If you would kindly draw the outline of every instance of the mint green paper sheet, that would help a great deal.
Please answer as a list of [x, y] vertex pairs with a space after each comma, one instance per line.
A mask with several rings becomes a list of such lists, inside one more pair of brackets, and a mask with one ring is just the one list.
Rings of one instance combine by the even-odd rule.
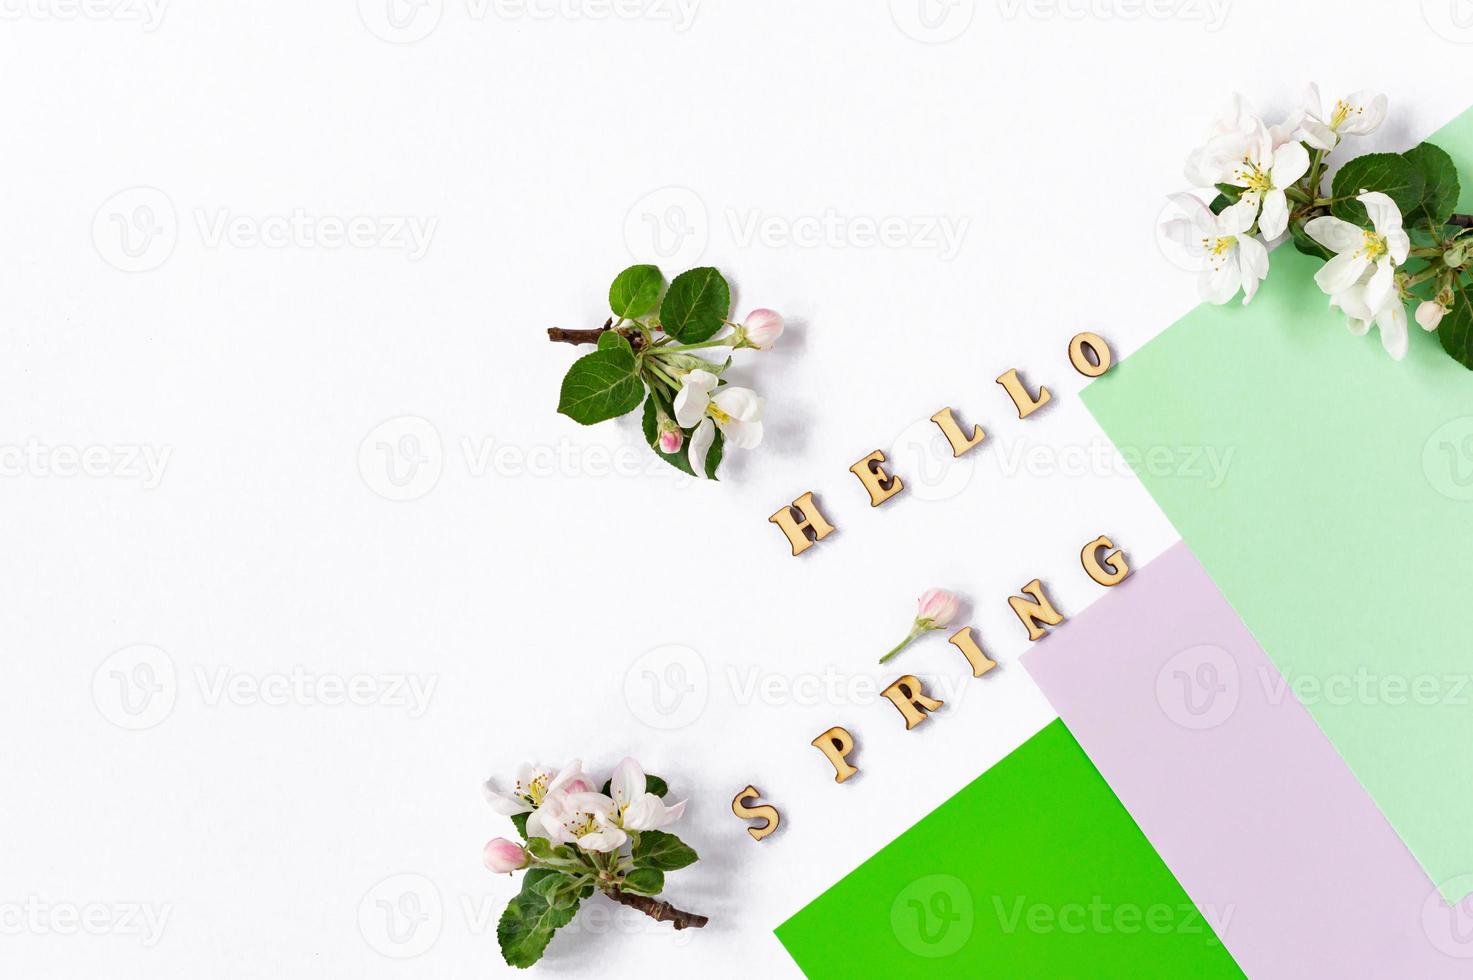
[[[1320, 263], [1284, 246], [1273, 253], [1271, 274], [1251, 305], [1200, 306], [1086, 389], [1084, 401], [1291, 685], [1299, 697], [1449, 901], [1473, 892], [1473, 448], [1473, 375], [1442, 352], [1436, 337], [1411, 325], [1411, 353], [1399, 364], [1384, 354], [1376, 331], [1354, 338], [1311, 279]], [[1457, 160], [1463, 187], [1459, 211], [1473, 211], [1473, 116], [1472, 109], [1429, 138]], [[1220, 486], [1194, 468], [1151, 457], [1152, 446], [1174, 449], [1179, 461], [1202, 449], [1231, 455]], [[1264, 678], [1202, 678], [1213, 685], [1269, 683]]]

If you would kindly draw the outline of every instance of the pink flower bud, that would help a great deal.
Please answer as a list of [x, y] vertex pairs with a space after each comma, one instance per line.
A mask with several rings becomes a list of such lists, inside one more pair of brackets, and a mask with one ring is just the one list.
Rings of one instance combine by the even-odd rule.
[[1415, 312], [1415, 318], [1417, 322], [1424, 330], [1431, 331], [1436, 329], [1445, 315], [1445, 309], [1435, 301], [1430, 300], [1420, 303]]
[[783, 318], [775, 311], [763, 308], [754, 310], [750, 312], [744, 325], [745, 336], [749, 343], [760, 349], [770, 349], [782, 334], [784, 329]]
[[681, 449], [684, 437], [682, 431], [678, 428], [669, 428], [661, 432], [658, 440], [660, 451], [668, 455], [675, 454]]
[[593, 787], [585, 780], [581, 778], [575, 778], [566, 784], [564, 790], [569, 794], [594, 792]]
[[933, 628], [941, 628], [947, 626], [958, 613], [960, 603], [958, 598], [954, 593], [941, 589], [930, 589], [921, 595], [918, 601], [917, 621], [930, 621]]
[[530, 859], [522, 846], [503, 838], [495, 838], [486, 844], [483, 853], [483, 858], [486, 868], [495, 873], [509, 873], [526, 867]]

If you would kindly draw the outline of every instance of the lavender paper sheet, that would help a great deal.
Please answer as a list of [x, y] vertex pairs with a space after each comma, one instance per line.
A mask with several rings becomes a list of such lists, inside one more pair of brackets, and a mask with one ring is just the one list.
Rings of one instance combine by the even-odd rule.
[[1185, 544], [1180, 542], [1025, 653], [1021, 661], [1193, 900], [1218, 924], [1222, 940], [1244, 971], [1256, 980], [1320, 978], [1473, 977], [1473, 900], [1450, 908]]

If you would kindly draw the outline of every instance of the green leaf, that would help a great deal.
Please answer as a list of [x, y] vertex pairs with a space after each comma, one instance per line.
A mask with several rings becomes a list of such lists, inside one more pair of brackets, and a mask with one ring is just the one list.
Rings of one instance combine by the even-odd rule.
[[718, 427], [715, 432], [712, 444], [708, 451], [705, 466], [707, 479], [717, 480], [716, 473], [722, 460], [724, 443], [724, 436]]
[[578, 903], [577, 888], [571, 905], [554, 904], [553, 898], [564, 884], [551, 879], [574, 880], [569, 876], [545, 869], [533, 869], [524, 876], [520, 893], [512, 899], [504, 911], [497, 925], [497, 937], [504, 960], [511, 966], [525, 969], [539, 960], [556, 930], [571, 921], [576, 913]]
[[673, 280], [662, 302], [660, 312], [660, 327], [669, 335], [684, 343], [697, 343], [705, 341], [718, 332], [730, 310], [729, 286], [716, 268], [702, 267], [682, 273]]
[[667, 373], [678, 376], [695, 369], [703, 370], [716, 375], [721, 375], [729, 364], [730, 357], [727, 364], [719, 365], [695, 355], [680, 353], [666, 353], [660, 352], [657, 356], [662, 367], [667, 367]]
[[617, 318], [635, 318], [643, 316], [655, 308], [663, 278], [658, 268], [654, 265], [642, 264], [629, 267], [617, 275], [609, 288], [609, 305]]
[[[653, 393], [645, 402], [642, 423], [642, 429], [646, 442], [657, 456], [687, 475], [696, 476], [689, 462], [687, 449], [690, 432], [683, 430], [687, 440], [676, 454], [666, 454], [658, 448], [658, 422]], [[724, 438], [719, 428], [714, 435], [713, 443], [707, 457], [706, 466], [708, 478], [716, 480], [715, 474], [721, 460]], [[603, 792], [608, 793], [607, 782]]]
[[1296, 249], [1305, 254], [1324, 260], [1333, 258], [1334, 253], [1311, 237], [1307, 232], [1300, 221], [1291, 222], [1290, 231], [1292, 240]]
[[1209, 203], [1209, 209], [1215, 214], [1220, 214], [1230, 206], [1237, 202], [1225, 195], [1219, 194]]
[[635, 358], [624, 341], [622, 346], [610, 346], [581, 357], [570, 368], [562, 383], [558, 411], [585, 426], [626, 414], [639, 406], [644, 394], [644, 386], [638, 375]]
[[649, 896], [658, 895], [664, 888], [664, 871], [652, 868], [638, 868], [627, 875], [620, 886], [622, 890]]
[[1416, 209], [1421, 202], [1424, 181], [1421, 170], [1400, 154], [1389, 153], [1366, 154], [1348, 162], [1337, 172], [1332, 181], [1332, 197], [1344, 199], [1331, 203], [1331, 211], [1335, 216], [1364, 227], [1369, 223], [1364, 206], [1354, 198], [1363, 191], [1379, 191], [1388, 194], [1405, 216]]
[[607, 350], [621, 349], [633, 352], [629, 342], [619, 331], [610, 329], [600, 335], [596, 344], [598, 350]]
[[570, 844], [553, 846], [548, 839], [540, 837], [533, 837], [527, 840], [526, 850], [539, 860], [563, 868], [580, 870], [586, 867], [576, 848]]
[[1473, 370], [1473, 290], [1461, 278], [1455, 287], [1454, 304], [1451, 310], [1443, 319], [1436, 332], [1444, 350], [1466, 368]]
[[1417, 220], [1425, 220], [1435, 226], [1441, 226], [1456, 209], [1460, 191], [1460, 184], [1456, 167], [1451, 157], [1438, 146], [1424, 142], [1403, 155], [1421, 175], [1423, 183], [1420, 204], [1414, 211], [1406, 215], [1406, 224], [1410, 225]]
[[553, 873], [539, 880], [535, 885], [535, 891], [551, 905], [558, 908], [576, 908], [582, 891], [589, 884], [590, 876], [586, 875], [563, 874]]
[[[665, 780], [655, 775], [645, 774], [646, 784], [646, 792], [651, 793], [663, 799], [669, 792], [669, 787]], [[605, 795], [611, 795], [611, 780], [607, 780], [600, 791]], [[688, 468], [685, 472], [690, 472]]]
[[676, 870], [687, 866], [698, 860], [697, 853], [674, 835], [660, 831], [651, 830], [640, 833], [638, 841], [632, 849], [632, 857], [636, 868], [651, 868], [665, 871]]
[[510, 818], [521, 838], [525, 841], [527, 840], [527, 830], [526, 832], [527, 821], [530, 816], [530, 811], [513, 815]]
[[1218, 190], [1221, 197], [1225, 198], [1228, 204], [1236, 203], [1240, 198], [1245, 188], [1236, 185], [1225, 183], [1218, 183], [1213, 186]]

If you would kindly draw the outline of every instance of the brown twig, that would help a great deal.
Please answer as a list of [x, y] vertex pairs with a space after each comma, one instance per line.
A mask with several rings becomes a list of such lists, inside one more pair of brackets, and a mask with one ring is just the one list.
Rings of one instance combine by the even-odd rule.
[[1463, 214], [1454, 214], [1445, 223], [1464, 228], [1473, 228], [1473, 215]]
[[[547, 328], [549, 341], [573, 344], [573, 345], [596, 344], [602, 334], [612, 329], [612, 317], [601, 328], [587, 329], [566, 329], [557, 327]], [[620, 333], [629, 341], [632, 348], [636, 352], [643, 348], [645, 341], [644, 334], [637, 330], [621, 330]]]
[[657, 921], [667, 921], [672, 923], [675, 930], [704, 927], [709, 921], [709, 917], [677, 909], [668, 902], [650, 897], [623, 892], [616, 887], [606, 892], [614, 901], [642, 912]]

